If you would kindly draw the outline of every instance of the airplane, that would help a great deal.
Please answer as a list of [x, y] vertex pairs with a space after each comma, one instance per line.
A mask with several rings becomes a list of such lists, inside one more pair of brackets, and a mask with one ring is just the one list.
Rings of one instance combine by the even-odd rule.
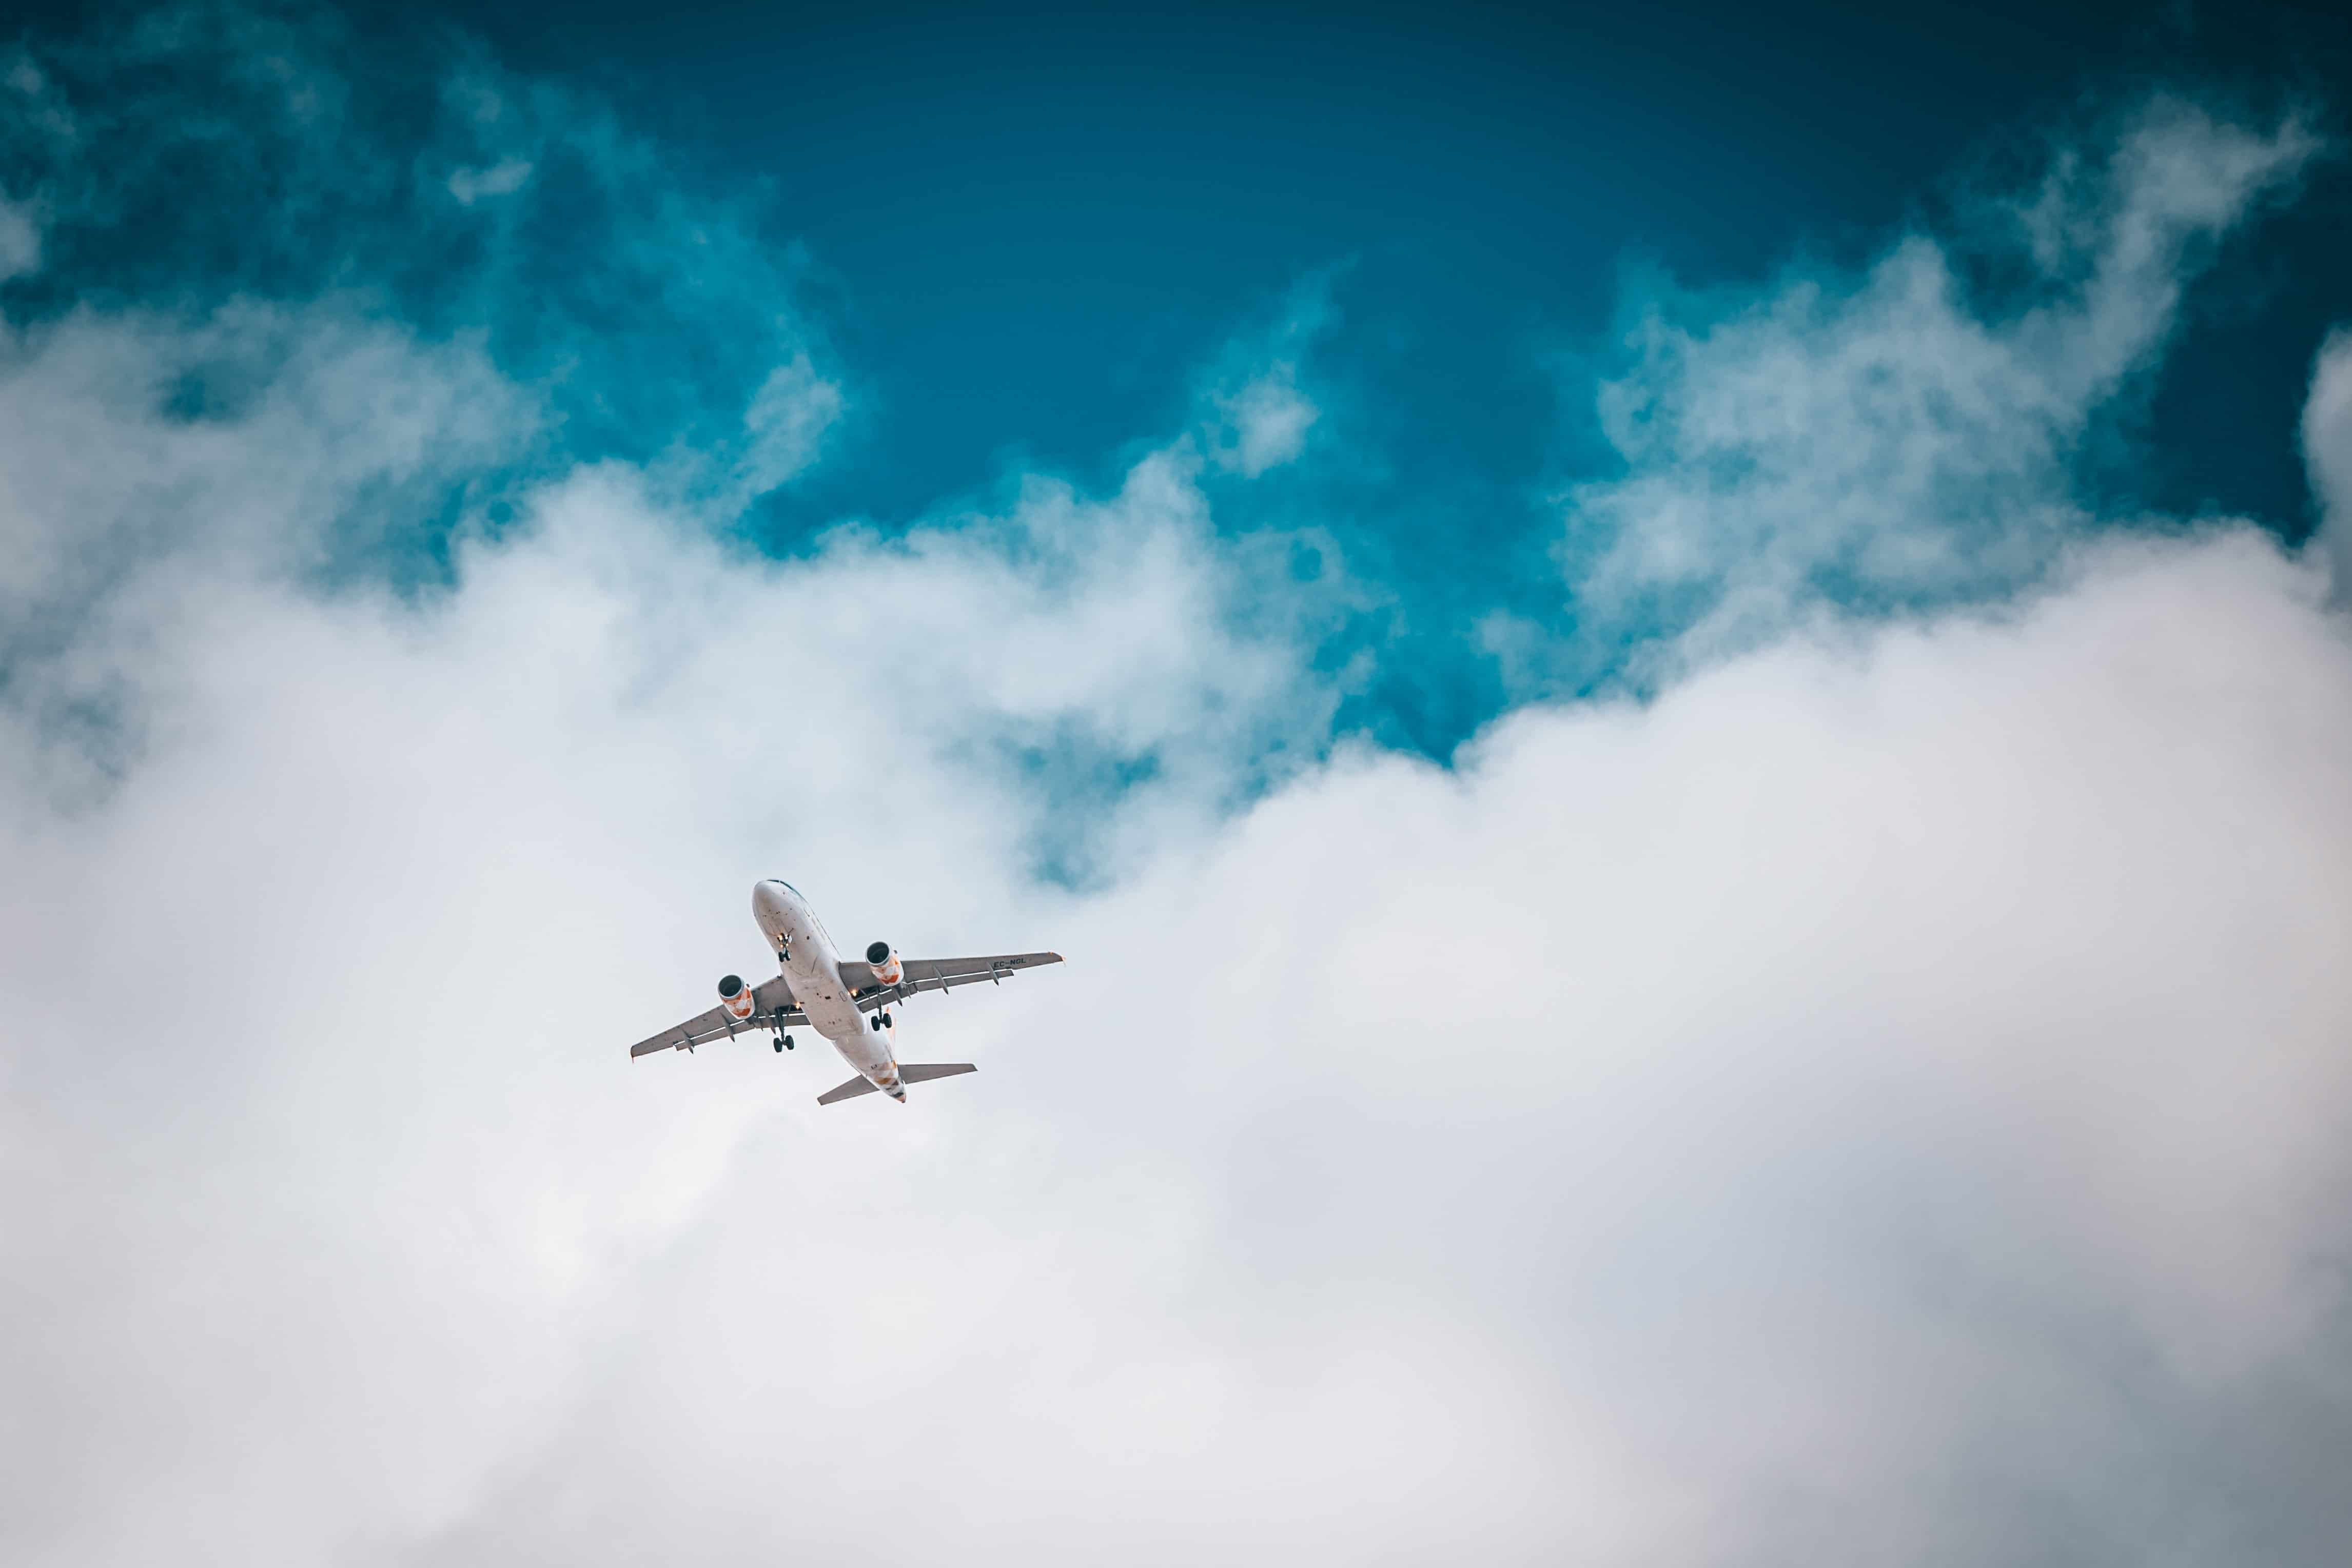
[[790, 1027], [805, 1024], [832, 1043], [858, 1076], [817, 1097], [822, 1106], [880, 1090], [903, 1105], [908, 1085], [977, 1071], [973, 1064], [900, 1064], [895, 1056], [899, 1026], [893, 1005], [921, 992], [986, 981], [995, 984], [1026, 968], [1064, 962], [1057, 952], [1038, 952], [961, 958], [903, 960], [887, 941], [871, 943], [863, 961], [840, 959], [832, 939], [803, 895], [781, 879], [756, 882], [752, 894], [753, 918], [779, 957], [781, 974], [753, 987], [731, 973], [718, 982], [719, 1005], [631, 1047], [631, 1058], [669, 1048], [691, 1051], [698, 1046], [748, 1030], [773, 1029], [777, 1053], [793, 1048]]

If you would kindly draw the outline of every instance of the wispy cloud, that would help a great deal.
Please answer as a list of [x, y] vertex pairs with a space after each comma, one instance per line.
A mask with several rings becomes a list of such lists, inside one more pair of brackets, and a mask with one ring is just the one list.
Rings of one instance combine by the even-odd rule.
[[1642, 305], [1627, 338], [1634, 363], [1601, 390], [1601, 413], [1626, 472], [1570, 492], [1564, 548], [1580, 616], [1605, 639], [1676, 635], [1684, 653], [1750, 647], [1820, 605], [1865, 610], [1966, 600], [2024, 584], [2095, 520], [2074, 501], [2072, 462], [2091, 416], [2158, 355], [2174, 327], [2183, 288], [2218, 237], [2292, 182], [2319, 144], [2298, 120], [2250, 127], [2168, 98], [2134, 111], [2108, 142], [2061, 149], [2030, 190], [1981, 200], [1955, 243], [1913, 233], [1857, 275], [1802, 267], [1752, 297], [1677, 300], [1663, 290]]
[[621, 122], [594, 97], [514, 74], [458, 37], [427, 30], [362, 38], [331, 10], [189, 0], [35, 49], [0, 104], [0, 188], [42, 216], [41, 272], [13, 292], [19, 322], [57, 320], [93, 299], [136, 300], [191, 320], [256, 300], [293, 310], [330, 299], [389, 319], [426, 344], [466, 338], [549, 415], [529, 456], [542, 473], [578, 459], [663, 460], [680, 484], [734, 497], [740, 476], [782, 483], [777, 378], [804, 378], [835, 413], [846, 403], [820, 332], [800, 303], [802, 259], [762, 193], [720, 189]]
[[1268, 331], [1239, 336], [1226, 345], [1212, 384], [1205, 392], [1204, 444], [1212, 461], [1220, 468], [1252, 479], [1300, 458], [1322, 411], [1300, 385], [1303, 360], [1317, 338], [1335, 325], [1338, 311], [1331, 294], [1331, 274], [1318, 272], [1301, 282], [1286, 300], [1279, 319]]
[[776, 489], [815, 460], [823, 437], [841, 415], [843, 399], [839, 386], [817, 374], [805, 353], [771, 372], [751, 401], [743, 419], [750, 439], [740, 466], [743, 492], [756, 496]]

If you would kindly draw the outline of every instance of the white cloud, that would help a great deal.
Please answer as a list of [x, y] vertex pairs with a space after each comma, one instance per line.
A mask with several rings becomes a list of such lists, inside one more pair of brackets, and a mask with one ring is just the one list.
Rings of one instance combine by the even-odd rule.
[[40, 770], [61, 798], [85, 795], [142, 742], [146, 692], [171, 689], [178, 673], [154, 645], [181, 600], [226, 560], [280, 580], [306, 578], [365, 553], [425, 496], [437, 501], [490, 464], [512, 458], [538, 420], [533, 402], [499, 378], [473, 342], [428, 343], [331, 300], [299, 309], [237, 302], [194, 323], [161, 314], [75, 312], [58, 321], [8, 332], [0, 375], [0, 426], [8, 451], [0, 481], [0, 640], [11, 704], [44, 734], [67, 731], [84, 743], [0, 754], [0, 771]]
[[[2069, 464], [2089, 417], [2164, 345], [2201, 248], [2294, 176], [2317, 146], [2299, 121], [2258, 132], [2162, 99], [2137, 113], [2106, 157], [2062, 154], [2029, 205], [1981, 204], [1979, 226], [2021, 223], [2038, 277], [2032, 303], [2007, 313], [1987, 308], [1944, 243], [1913, 234], [1854, 279], [1800, 270], [1743, 310], [1711, 302], [1695, 328], [1654, 307], [1630, 334], [1639, 363], [1602, 393], [1602, 421], [1629, 471], [1570, 494], [1566, 549], [1581, 607], [1612, 635], [1648, 624], [1681, 629], [1696, 604], [1705, 619], [1681, 651], [1740, 649], [1773, 636], [1812, 604], [1964, 599], [2028, 582], [2089, 519], [2070, 500]], [[1971, 232], [1970, 245], [2002, 245]]]
[[[461, 592], [430, 614], [214, 579], [172, 595], [177, 721], [108, 808], [68, 820], [10, 801], [6, 1074], [5, 1380], [30, 1417], [8, 1437], [13, 1561], [137, 1562], [193, 1539], [222, 1555], [404, 1561], [869, 1553], [893, 1558], [1529, 1555], [1727, 1562], [1834, 1534], [1871, 1555], [2011, 1560], [2048, 1547], [2037, 1519], [2074, 1517], [2098, 1557], [2161, 1561], [2160, 1511], [2243, 1543], [2255, 1523], [2335, 1526], [2334, 1490], [2256, 1467], [2266, 1447], [2342, 1436], [2342, 1403], [2263, 1404], [2340, 1365], [2352, 995], [2337, 961], [2352, 903], [2352, 656], [2307, 579], [2248, 534], [2094, 555], [2029, 612], [1742, 659], [1643, 708], [1526, 710], [1486, 735], [1459, 772], [1351, 752], [1234, 822], [1163, 816], [1119, 886], [1083, 898], [1038, 889], [1019, 869], [1024, 801], [958, 743], [1035, 712], [1181, 735], [1260, 681], [1251, 651], [1191, 637], [1218, 569], [1137, 496], [1074, 534], [1111, 547], [1042, 584], [987, 539], [842, 540], [803, 566], [757, 565], [681, 538], [608, 473], [550, 492], [527, 536], [472, 553]], [[755, 1047], [628, 1064], [617, 1049], [754, 958], [744, 884], [782, 871], [813, 892], [846, 940], [1063, 946], [1069, 968], [910, 1009], [914, 1055], [978, 1058], [982, 1076], [872, 1116], [809, 1103], [841, 1070]]]

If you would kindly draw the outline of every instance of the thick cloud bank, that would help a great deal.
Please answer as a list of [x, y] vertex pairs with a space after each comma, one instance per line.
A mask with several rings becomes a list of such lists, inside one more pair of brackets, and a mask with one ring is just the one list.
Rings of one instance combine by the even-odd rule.
[[[2123, 529], [2078, 515], [2060, 456], [2086, 405], [2159, 348], [2193, 249], [2292, 172], [2305, 142], [2163, 109], [2107, 153], [2109, 200], [2062, 181], [2035, 220], [2086, 269], [2049, 309], [1985, 328], [1916, 246], [1805, 310], [1746, 308], [1660, 344], [1627, 477], [1577, 501], [1609, 525], [1599, 584], [1705, 594], [1648, 699], [1522, 706], [1443, 766], [1333, 736], [1349, 674], [1319, 657], [1344, 574], [1292, 574], [1286, 541], [1221, 531], [1202, 488], [1276, 469], [1323, 432], [1287, 357], [1206, 383], [1202, 429], [1144, 455], [1107, 495], [1035, 479], [998, 512], [825, 535], [786, 562], [721, 543], [729, 500], [809, 461], [840, 397], [781, 328], [727, 378], [721, 479], [677, 456], [548, 455], [534, 444], [564, 406], [499, 347], [342, 296], [71, 308], [11, 325], [0, 364], [0, 1557], [12, 1563], [835, 1562], [2335, 1563], [2351, 1534], [2352, 1268], [2352, 646], [2324, 561], [2248, 524]], [[845, 940], [934, 952], [1056, 946], [1067, 967], [908, 1007], [908, 1055], [983, 1067], [908, 1104], [814, 1105], [842, 1067], [752, 1043], [630, 1063], [621, 1051], [761, 961], [748, 885], [789, 874]], [[445, 588], [401, 593], [337, 560], [336, 537], [455, 499]], [[467, 223], [532, 191], [554, 153], [499, 140], [419, 187]], [[2343, 351], [2322, 358], [2305, 441], [2343, 539]], [[1843, 618], [1822, 609], [1825, 562], [1885, 587]]]
[[[1042, 896], [1018, 873], [1001, 799], [885, 730], [863, 746], [780, 721], [750, 626], [798, 626], [800, 671], [854, 708], [874, 667], [855, 633], [820, 626], [833, 563], [713, 584], [698, 629], [616, 498], [587, 488], [553, 499], [541, 532], [475, 563], [460, 596], [430, 620], [218, 585], [170, 653], [184, 694], [181, 731], [103, 810], [67, 820], [14, 803], [6, 1081], [9, 1556], [32, 1563], [211, 1558], [428, 1562], [866, 1554], [887, 1560], [1549, 1555], [1697, 1563], [1815, 1556], [2309, 1561], [2352, 1525], [2324, 1456], [2352, 1441], [2344, 1300], [2351, 1032], [2352, 654], [2313, 576], [2246, 532], [2097, 552], [2016, 614], [1780, 647], [1635, 707], [1527, 710], [1494, 729], [1456, 770], [1346, 752], [1226, 826], [1165, 826], [1146, 866], [1100, 896]], [[845, 933], [921, 949], [1059, 944], [1068, 969], [910, 1009], [915, 1054], [974, 1055], [983, 1074], [903, 1107], [814, 1108], [839, 1068], [754, 1046], [628, 1064], [617, 1047], [694, 1005], [718, 971], [756, 962], [744, 883], [788, 869]], [[1171, 609], [1187, 554], [1093, 586], [1004, 639], [1050, 670], [1063, 626]], [[1184, 698], [1101, 675], [1084, 700], [1127, 712]]]

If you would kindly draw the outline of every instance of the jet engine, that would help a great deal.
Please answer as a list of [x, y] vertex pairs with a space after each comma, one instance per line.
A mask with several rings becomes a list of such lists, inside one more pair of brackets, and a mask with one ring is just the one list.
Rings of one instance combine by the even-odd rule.
[[739, 975], [729, 974], [722, 977], [717, 984], [722, 1006], [730, 1017], [737, 1022], [749, 1021], [754, 1009], [754, 999], [752, 991]]
[[896, 985], [904, 976], [900, 959], [895, 949], [886, 942], [876, 942], [866, 950], [866, 959], [872, 970], [877, 983], [885, 985]]

